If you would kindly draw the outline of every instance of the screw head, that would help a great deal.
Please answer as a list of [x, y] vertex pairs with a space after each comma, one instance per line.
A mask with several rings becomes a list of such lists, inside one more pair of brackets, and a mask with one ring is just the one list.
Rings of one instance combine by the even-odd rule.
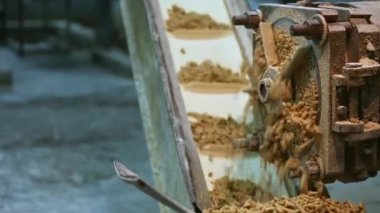
[[339, 120], [347, 120], [348, 116], [348, 110], [346, 106], [340, 105], [342, 106], [338, 106], [336, 110], [337, 112], [337, 116]]
[[292, 36], [303, 36], [308, 39], [321, 39], [323, 35], [323, 26], [321, 22], [319, 20], [315, 19], [310, 19], [312, 20], [307, 20], [302, 24], [295, 24], [290, 26], [289, 31]]
[[235, 25], [243, 25], [247, 28], [254, 29], [258, 27], [260, 22], [260, 18], [259, 14], [255, 11], [250, 11], [248, 12], [247, 12], [242, 15], [237, 15], [232, 17], [232, 23]]

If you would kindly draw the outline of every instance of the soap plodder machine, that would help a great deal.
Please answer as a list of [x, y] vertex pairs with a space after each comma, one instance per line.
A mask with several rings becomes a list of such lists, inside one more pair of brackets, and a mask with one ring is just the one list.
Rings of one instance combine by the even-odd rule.
[[[288, 84], [280, 90], [290, 91], [290, 102], [296, 102], [302, 95], [308, 85], [315, 83], [318, 92], [316, 121], [320, 128], [320, 137], [318, 142], [303, 155], [300, 164], [293, 168], [288, 168], [287, 172], [290, 177], [301, 177], [304, 170], [310, 183], [320, 181], [327, 183], [331, 183], [337, 180], [347, 183], [365, 180], [369, 177], [375, 176], [380, 168], [380, 97], [380, 19], [380, 4], [376, 2], [360, 2], [343, 4], [299, 2], [293, 5], [263, 4], [256, 10], [247, 12], [241, 15], [233, 17], [233, 23], [253, 30], [255, 48], [253, 65], [256, 73], [251, 73], [252, 94], [258, 96], [256, 106], [262, 107], [264, 112], [254, 114], [267, 120], [272, 110], [278, 110], [275, 105], [281, 108], [282, 100], [287, 95], [282, 92], [281, 97], [277, 99], [275, 90], [281, 84]], [[262, 150], [267, 136], [265, 131], [272, 126], [256, 124], [256, 132], [249, 142]], [[286, 60], [281, 61], [281, 53], [277, 36], [279, 31], [285, 39], [285, 43], [294, 43], [290, 54]], [[262, 73], [257, 74], [257, 70], [261, 63], [263, 69]]]

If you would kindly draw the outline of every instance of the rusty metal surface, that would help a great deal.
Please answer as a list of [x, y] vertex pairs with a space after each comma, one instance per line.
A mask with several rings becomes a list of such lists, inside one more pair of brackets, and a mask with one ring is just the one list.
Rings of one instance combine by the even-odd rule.
[[[243, 57], [247, 64], [251, 64], [253, 55], [252, 40], [252, 35], [253, 31], [246, 30], [242, 28], [234, 28], [235, 35], [238, 41]], [[228, 0], [224, 0], [225, 5], [230, 17], [234, 17], [235, 15], [239, 15], [249, 10], [249, 6], [246, 0], [238, 0], [232, 1]]]
[[[263, 15], [257, 31], [261, 34], [266, 63], [276, 69], [278, 61], [276, 53], [276, 46], [273, 42], [273, 28], [278, 27], [296, 38], [297, 42], [301, 43], [308, 39], [307, 44], [313, 47], [307, 51], [318, 61], [311, 66], [316, 68], [316, 79], [318, 79], [320, 115], [319, 123], [323, 138], [317, 152], [318, 157], [312, 157], [297, 170], [291, 171], [291, 176], [298, 177], [302, 174], [299, 172], [311, 167], [315, 174], [309, 171], [309, 178], [325, 182], [333, 182], [337, 180], [344, 182], [362, 181], [373, 175], [380, 167], [379, 151], [380, 143], [380, 44], [380, 4], [375, 2], [358, 2], [347, 4], [313, 3], [307, 6], [264, 4], [259, 7]], [[298, 67], [294, 69], [310, 70], [310, 66]], [[256, 82], [263, 82], [265, 74]], [[297, 88], [297, 85], [293, 85], [293, 89]], [[295, 71], [289, 75], [295, 75]], [[249, 18], [245, 17], [246, 23]], [[261, 91], [259, 85], [257, 90]]]
[[380, 15], [379, 10], [380, 12], [380, 6], [379, 2], [375, 1], [363, 1], [361, 2], [353, 2], [349, 3], [349, 4], [362, 10], [367, 11], [370, 13], [371, 13], [370, 21], [378, 26], [380, 30]]

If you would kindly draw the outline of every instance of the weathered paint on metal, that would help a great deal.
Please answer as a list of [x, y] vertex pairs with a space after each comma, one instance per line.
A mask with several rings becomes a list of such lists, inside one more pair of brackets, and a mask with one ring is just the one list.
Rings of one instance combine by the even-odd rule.
[[[146, 16], [147, 12], [143, 1], [139, 0], [121, 0], [121, 6], [123, 13], [123, 19], [127, 35], [129, 48], [133, 71], [144, 127], [155, 183], [155, 187], [168, 196], [176, 199], [176, 201], [190, 208], [192, 207], [187, 191], [180, 165], [175, 142], [175, 135], [171, 127], [172, 123], [168, 110], [167, 102], [165, 97], [164, 84], [161, 77], [160, 68], [160, 63], [155, 53], [154, 42], [149, 26], [148, 19]], [[168, 208], [161, 206], [161, 212], [172, 212]]]

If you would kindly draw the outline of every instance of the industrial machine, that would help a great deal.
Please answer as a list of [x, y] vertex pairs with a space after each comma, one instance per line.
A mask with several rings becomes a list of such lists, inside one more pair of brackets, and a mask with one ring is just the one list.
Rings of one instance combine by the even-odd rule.
[[[211, 207], [209, 181], [218, 176], [236, 174], [236, 178], [253, 180], [262, 186], [259, 178], [267, 179], [268, 190], [284, 188], [291, 197], [298, 193], [289, 178], [300, 178], [300, 191], [325, 189], [324, 184], [338, 180], [346, 183], [360, 181], [376, 175], [380, 167], [380, 63], [380, 4], [376, 2], [322, 3], [303, 1], [293, 4], [261, 4], [257, 10], [244, 12], [248, 8], [246, 0], [204, 1], [197, 2], [160, 0], [131, 1], [123, 0], [121, 4], [132, 64], [154, 176], [156, 191], [145, 184], [133, 173], [119, 163], [114, 164], [120, 178], [139, 187], [143, 191], [178, 211], [178, 202], [197, 213]], [[247, 138], [238, 138], [231, 144], [242, 151], [235, 157], [202, 153], [194, 140], [188, 113], [197, 112], [220, 116], [243, 117], [247, 99], [253, 116], [247, 115], [250, 131]], [[230, 67], [237, 67], [247, 61], [250, 89], [243, 92], [239, 90], [229, 94], [202, 93], [184, 90], [178, 79], [180, 68], [188, 61], [212, 60]], [[193, 39], [178, 38], [166, 30], [165, 22], [173, 2], [190, 11], [207, 12], [219, 22], [227, 23], [231, 18], [234, 25], [244, 25], [248, 31], [240, 26], [234, 28], [235, 32], [223, 38]], [[261, 159], [272, 164], [266, 168], [277, 166], [278, 171], [261, 170]], [[177, 203], [161, 195], [157, 191], [175, 199]], [[225, 154], [230, 154], [237, 150], [227, 150]], [[261, 154], [247, 153], [247, 149]], [[284, 185], [277, 186], [272, 179]], [[282, 193], [273, 193], [280, 197]], [[163, 212], [169, 211], [162, 207]]]
[[[254, 147], [263, 154], [277, 150], [281, 154], [274, 159], [269, 157], [269, 161], [286, 167], [282, 170], [291, 177], [307, 180], [309, 189], [315, 187], [315, 183], [331, 183], [337, 180], [347, 183], [361, 181], [376, 175], [380, 167], [380, 20], [378, 16], [380, 8], [379, 2], [331, 3], [301, 2], [290, 5], [268, 4], [260, 5], [258, 9], [233, 17], [233, 23], [253, 30], [254, 55], [253, 68], [250, 74], [252, 99], [255, 117], [253, 135], [249, 140], [250, 147]], [[310, 141], [297, 138], [298, 130], [307, 135], [311, 132], [298, 126], [289, 127], [285, 125], [292, 122], [301, 125], [306, 125], [310, 128], [313, 124], [304, 124], [311, 116], [320, 130], [315, 130], [315, 136], [309, 136]], [[302, 106], [313, 107], [302, 99], [311, 87], [318, 91], [314, 98], [314, 111], [304, 116], [300, 115]], [[290, 135], [289, 144], [281, 151], [280, 143], [285, 143], [286, 134]], [[270, 131], [280, 131], [282, 136], [273, 139]], [[291, 108], [295, 113], [284, 113], [284, 108]], [[283, 123], [286, 127], [280, 128], [278, 123]], [[292, 159], [293, 165], [287, 159]]]

